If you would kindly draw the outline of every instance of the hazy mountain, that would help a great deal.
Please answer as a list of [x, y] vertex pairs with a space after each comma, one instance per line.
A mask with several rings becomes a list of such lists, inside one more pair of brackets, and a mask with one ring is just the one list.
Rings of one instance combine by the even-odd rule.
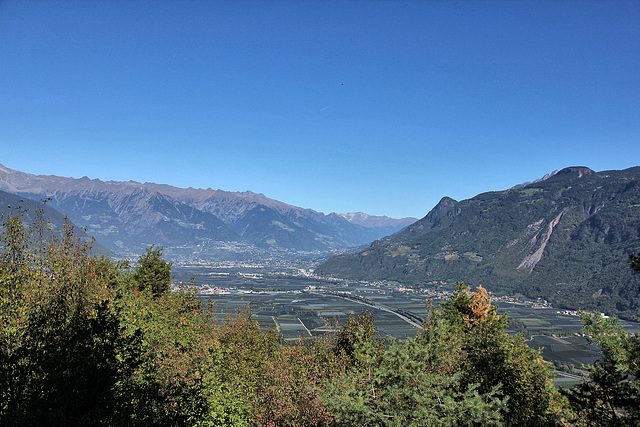
[[619, 171], [596, 172], [584, 167], [572, 167], [525, 186], [502, 191], [485, 193], [459, 202], [445, 196], [425, 217], [396, 234], [376, 241], [367, 249], [355, 254], [333, 257], [316, 269], [317, 273], [339, 277], [371, 280], [386, 279], [409, 283], [449, 282], [462, 281], [472, 284], [482, 284], [494, 292], [520, 293], [530, 297], [541, 297], [560, 305], [592, 309], [634, 317], [638, 308], [640, 277], [628, 267], [628, 254], [640, 251], [640, 167]]
[[401, 229], [402, 222], [395, 226], [358, 225], [336, 214], [327, 215], [308, 209], [299, 208], [252, 192], [229, 192], [210, 189], [179, 188], [162, 184], [149, 183], [105, 181], [85, 177], [78, 179], [54, 176], [34, 175], [13, 170], [0, 165], [0, 189], [22, 196], [37, 199], [49, 197], [51, 206], [68, 215], [73, 222], [85, 228], [111, 249], [124, 253], [137, 253], [151, 244], [163, 245], [170, 251], [178, 248], [184, 253], [197, 252], [202, 255], [203, 247], [212, 242], [239, 242], [265, 248], [274, 247], [299, 251], [320, 251], [346, 248], [364, 244]]
[[351, 223], [366, 227], [377, 228], [382, 227], [403, 228], [417, 221], [417, 218], [409, 217], [398, 219], [391, 218], [386, 216], [379, 216], [371, 215], [361, 212], [350, 212], [352, 213], [341, 214], [337, 214]]
[[[30, 225], [38, 220], [38, 211], [41, 210], [43, 216], [48, 222], [48, 226], [51, 232], [61, 236], [64, 225], [64, 215], [57, 210], [42, 202], [23, 197], [0, 190], [0, 212], [15, 215], [20, 215], [24, 224]], [[92, 246], [93, 252], [108, 254], [111, 252], [98, 241], [93, 241]], [[92, 238], [82, 228], [74, 226], [74, 235], [78, 236], [84, 241], [88, 241]], [[2, 243], [0, 241], [0, 248]]]

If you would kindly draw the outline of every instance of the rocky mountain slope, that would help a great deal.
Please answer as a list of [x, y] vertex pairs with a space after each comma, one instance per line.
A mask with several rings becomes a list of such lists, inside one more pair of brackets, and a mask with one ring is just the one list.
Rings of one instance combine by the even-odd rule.
[[582, 307], [630, 317], [636, 316], [640, 301], [638, 290], [640, 279], [628, 266], [628, 254], [640, 251], [640, 167], [619, 171], [595, 172], [583, 166], [564, 169], [537, 182], [504, 191], [485, 193], [468, 200], [458, 201], [445, 197], [425, 217], [396, 234], [376, 241], [367, 249], [355, 254], [333, 257], [316, 269], [316, 273], [338, 277], [375, 280], [384, 279], [408, 283], [450, 282], [463, 281], [472, 284], [481, 284], [493, 292], [514, 294], [519, 293], [532, 298], [542, 297], [556, 304], [575, 308]]
[[206, 248], [213, 246], [219, 247], [221, 243], [236, 244], [295, 251], [325, 251], [362, 245], [401, 229], [406, 222], [380, 226], [363, 226], [335, 214], [328, 215], [308, 209], [299, 208], [252, 192], [240, 192], [236, 193], [210, 189], [179, 188], [167, 185], [150, 183], [103, 181], [85, 177], [78, 179], [55, 176], [34, 175], [13, 170], [0, 165], [0, 190], [35, 199], [50, 198], [50, 205], [68, 215], [73, 222], [83, 227], [109, 248], [122, 254], [138, 253], [151, 244], [164, 245], [168, 252], [205, 255]]
[[[8, 193], [0, 190], [0, 214], [5, 215], [8, 220], [8, 215], [19, 215], [24, 224], [31, 225], [38, 221], [39, 211], [41, 211], [42, 218], [47, 220], [47, 226], [51, 232], [61, 237], [65, 222], [64, 215], [55, 209], [39, 200], [38, 201]], [[92, 244], [92, 252], [110, 255], [111, 251], [106, 248], [99, 242], [94, 241]], [[74, 235], [80, 238], [84, 241], [90, 241], [91, 237], [81, 228], [74, 225]], [[0, 242], [0, 247], [2, 247], [2, 242]]]

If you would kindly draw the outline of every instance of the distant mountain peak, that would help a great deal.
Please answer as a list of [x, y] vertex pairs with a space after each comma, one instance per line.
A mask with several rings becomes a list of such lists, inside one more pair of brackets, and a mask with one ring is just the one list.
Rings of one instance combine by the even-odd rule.
[[439, 206], [447, 207], [451, 207], [458, 203], [459, 202], [449, 196], [445, 196], [443, 197], [442, 197], [438, 204], [437, 203], [436, 208]]
[[351, 212], [344, 214], [336, 214], [336, 215], [345, 219], [351, 223], [366, 227], [403, 227], [411, 224], [418, 220], [416, 219], [418, 218], [408, 217], [397, 219], [386, 216], [380, 216], [372, 215], [361, 212]]
[[543, 177], [530, 182], [531, 181], [527, 181], [523, 183], [513, 186], [512, 189], [522, 188], [532, 184], [538, 183], [546, 180], [559, 173], [557, 169], [552, 172], [544, 175]]

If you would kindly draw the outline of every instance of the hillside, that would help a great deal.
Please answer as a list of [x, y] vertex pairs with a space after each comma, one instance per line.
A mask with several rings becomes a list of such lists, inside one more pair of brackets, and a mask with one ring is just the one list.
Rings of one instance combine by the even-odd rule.
[[85, 177], [78, 179], [48, 175], [35, 175], [13, 170], [0, 165], [0, 189], [24, 197], [35, 199], [50, 198], [50, 205], [67, 215], [75, 224], [84, 227], [110, 249], [123, 254], [137, 254], [152, 244], [165, 246], [167, 256], [180, 254], [191, 258], [218, 255], [221, 247], [238, 245], [244, 249], [249, 244], [264, 251], [274, 248], [295, 252], [336, 250], [361, 245], [400, 230], [408, 221], [389, 219], [378, 224], [361, 225], [337, 214], [326, 214], [293, 206], [253, 192], [231, 192], [210, 189], [180, 188], [162, 184], [149, 183], [105, 181]]
[[[0, 213], [6, 213], [11, 215], [20, 214], [24, 224], [31, 225], [38, 220], [38, 212], [40, 208], [44, 218], [48, 219], [48, 226], [51, 232], [61, 236], [65, 221], [64, 215], [47, 204], [24, 197], [22, 197], [0, 190]], [[92, 242], [92, 252], [108, 255], [113, 253], [99, 241]], [[81, 228], [77, 227], [72, 223], [74, 226], [74, 235], [84, 241], [89, 241], [92, 236], [87, 233]], [[0, 241], [0, 248], [2, 244]]]
[[637, 290], [640, 279], [628, 266], [628, 255], [640, 250], [640, 167], [619, 171], [596, 172], [584, 167], [565, 168], [544, 180], [502, 191], [485, 193], [468, 200], [458, 201], [445, 197], [425, 217], [395, 235], [375, 241], [369, 248], [358, 253], [333, 257], [316, 269], [317, 274], [356, 279], [379, 280], [383, 279], [409, 283], [449, 282], [462, 281], [472, 284], [481, 284], [496, 293], [522, 294], [531, 298], [541, 297], [560, 306], [591, 309], [627, 317], [635, 317], [640, 302]]

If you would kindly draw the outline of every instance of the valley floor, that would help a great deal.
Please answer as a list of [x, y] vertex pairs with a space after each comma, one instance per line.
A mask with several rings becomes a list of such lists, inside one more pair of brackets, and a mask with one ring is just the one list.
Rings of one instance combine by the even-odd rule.
[[[195, 286], [199, 288], [201, 297], [209, 300], [221, 318], [249, 308], [263, 329], [276, 328], [287, 342], [327, 333], [343, 324], [347, 317], [368, 310], [373, 312], [378, 333], [400, 339], [414, 337], [427, 313], [427, 303], [436, 304], [450, 295], [453, 288], [442, 283], [423, 289], [412, 289], [392, 283], [376, 282], [329, 281], [311, 277], [303, 270], [289, 270], [286, 274], [268, 271], [256, 265], [210, 266], [174, 266], [175, 281], [188, 282], [192, 277]], [[507, 313], [510, 320], [508, 334], [523, 333], [530, 347], [541, 349], [544, 359], [553, 364], [558, 372], [556, 386], [569, 387], [580, 381], [584, 373], [581, 365], [593, 363], [600, 355], [598, 346], [589, 344], [582, 330], [582, 324], [575, 311], [557, 309], [542, 301], [524, 301], [514, 297], [503, 296], [494, 298], [501, 313]], [[637, 323], [621, 321], [622, 325], [631, 332], [640, 333]]]

